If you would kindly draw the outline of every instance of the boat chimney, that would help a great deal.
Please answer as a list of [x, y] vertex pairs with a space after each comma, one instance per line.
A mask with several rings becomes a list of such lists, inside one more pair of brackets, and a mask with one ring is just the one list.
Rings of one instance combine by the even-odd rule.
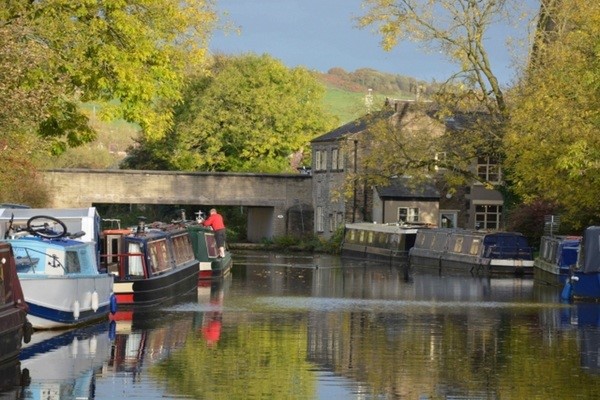
[[138, 221], [137, 234], [143, 233], [145, 230], [145, 225], [146, 217], [142, 216], [140, 216], [139, 218], [138, 216]]
[[182, 222], [185, 222], [186, 220], [186, 214], [184, 209], [181, 209], [180, 212], [180, 217]]

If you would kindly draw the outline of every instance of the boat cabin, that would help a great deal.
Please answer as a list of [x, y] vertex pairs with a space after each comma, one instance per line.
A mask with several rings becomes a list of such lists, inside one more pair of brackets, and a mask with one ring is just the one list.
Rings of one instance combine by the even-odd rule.
[[122, 279], [131, 280], [147, 279], [159, 275], [164, 274], [177, 268], [190, 263], [196, 262], [193, 249], [188, 232], [184, 229], [169, 231], [157, 229], [149, 229], [137, 234], [127, 229], [105, 230], [102, 235], [102, 269]]
[[399, 224], [352, 223], [354, 224], [346, 224], [344, 240], [342, 246], [342, 256], [377, 260], [384, 261], [406, 261], [408, 256], [408, 252], [415, 242], [418, 228], [410, 226], [406, 227]]
[[30, 275], [32, 274], [54, 276], [74, 274], [97, 274], [97, 268], [95, 246], [91, 243], [68, 239], [48, 240], [37, 237], [25, 237], [11, 240], [14, 252], [17, 270], [20, 275]]

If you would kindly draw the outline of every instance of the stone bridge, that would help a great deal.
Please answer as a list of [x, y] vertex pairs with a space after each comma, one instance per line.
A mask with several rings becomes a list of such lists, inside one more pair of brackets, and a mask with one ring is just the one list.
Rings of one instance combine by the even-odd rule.
[[313, 233], [312, 181], [310, 175], [298, 174], [221, 173], [123, 170], [55, 169], [43, 171], [44, 180], [51, 186], [51, 207], [55, 208], [88, 207], [100, 204], [153, 204], [176, 205], [196, 205], [204, 209], [210, 206], [244, 206], [248, 208], [247, 235], [249, 241], [257, 242], [263, 239], [290, 234]]

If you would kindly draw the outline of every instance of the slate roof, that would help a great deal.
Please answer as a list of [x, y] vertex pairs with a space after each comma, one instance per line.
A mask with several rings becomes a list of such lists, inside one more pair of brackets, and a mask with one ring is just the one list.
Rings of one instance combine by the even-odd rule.
[[379, 196], [382, 200], [401, 199], [435, 200], [436, 202], [441, 197], [439, 192], [433, 183], [422, 183], [415, 186], [406, 184], [408, 178], [399, 178], [392, 180], [389, 186], [383, 187], [378, 186], [376, 189]]
[[310, 143], [321, 142], [328, 142], [338, 140], [348, 135], [358, 133], [366, 130], [368, 126], [372, 125], [374, 121], [390, 117], [394, 114], [394, 110], [390, 109], [388, 110], [382, 111], [375, 114], [366, 115], [360, 118], [345, 124], [327, 133], [313, 139]]

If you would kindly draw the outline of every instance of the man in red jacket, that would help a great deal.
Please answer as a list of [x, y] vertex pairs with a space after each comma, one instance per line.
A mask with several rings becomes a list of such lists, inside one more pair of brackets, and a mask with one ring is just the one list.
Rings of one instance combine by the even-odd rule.
[[218, 214], [216, 209], [212, 208], [210, 211], [210, 214], [208, 218], [201, 223], [205, 226], [210, 226], [215, 232], [215, 237], [217, 245], [219, 252], [219, 257], [222, 258], [225, 256], [225, 248], [226, 230], [222, 215]]

